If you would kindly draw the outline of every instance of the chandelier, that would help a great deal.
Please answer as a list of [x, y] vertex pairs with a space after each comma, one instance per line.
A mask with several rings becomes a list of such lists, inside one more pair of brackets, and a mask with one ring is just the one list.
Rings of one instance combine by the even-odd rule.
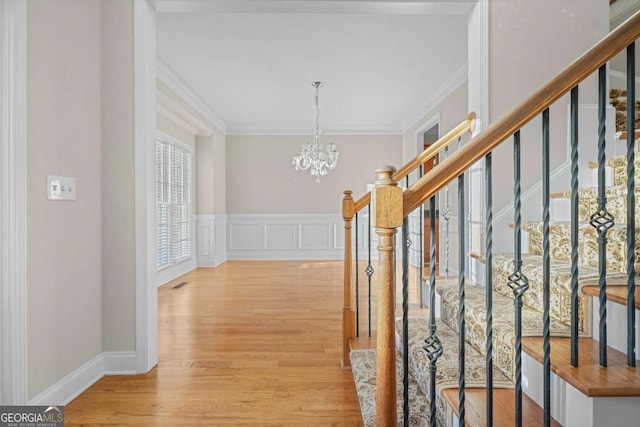
[[332, 140], [326, 148], [320, 141], [321, 131], [319, 127], [319, 88], [324, 84], [321, 82], [313, 82], [312, 85], [316, 91], [315, 97], [316, 115], [316, 132], [312, 142], [306, 141], [303, 146], [302, 151], [297, 155], [293, 156], [292, 163], [296, 170], [305, 170], [310, 169], [310, 175], [316, 177], [316, 182], [320, 184], [320, 177], [327, 175], [328, 171], [336, 168], [339, 153], [336, 151], [336, 147]]

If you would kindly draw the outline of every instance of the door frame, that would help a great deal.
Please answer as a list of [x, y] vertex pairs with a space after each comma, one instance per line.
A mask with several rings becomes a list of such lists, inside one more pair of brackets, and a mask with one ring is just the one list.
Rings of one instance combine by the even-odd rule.
[[27, 19], [26, 1], [18, 0], [0, 0], [0, 63], [1, 67], [0, 108], [1, 113], [0, 126], [1, 133], [0, 148], [0, 229], [2, 236], [0, 247], [0, 321], [0, 376], [3, 380], [0, 386], [0, 404], [7, 405], [25, 404], [27, 399], [27, 309], [27, 194], [26, 190], [27, 176]]

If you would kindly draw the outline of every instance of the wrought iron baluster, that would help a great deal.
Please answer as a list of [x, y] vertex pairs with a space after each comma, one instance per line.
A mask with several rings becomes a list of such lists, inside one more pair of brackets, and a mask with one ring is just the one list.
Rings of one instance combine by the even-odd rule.
[[430, 283], [429, 296], [429, 317], [430, 335], [425, 341], [426, 345], [423, 347], [426, 352], [430, 362], [429, 366], [430, 372], [430, 422], [432, 427], [436, 427], [436, 373], [437, 369], [436, 364], [443, 351], [441, 343], [436, 334], [437, 330], [436, 324], [435, 307], [436, 264], [435, 257], [436, 240], [435, 201], [435, 197], [430, 198], [430, 270], [429, 279]]
[[627, 47], [627, 165], [627, 242], [627, 289], [628, 293], [627, 302], [627, 362], [629, 366], [636, 367], [635, 346], [635, 252], [635, 134], [635, 42]]
[[465, 329], [465, 246], [464, 242], [465, 230], [465, 193], [464, 189], [465, 179], [464, 173], [458, 177], [458, 208], [459, 246], [459, 273], [458, 277], [459, 287], [459, 317], [458, 321], [459, 337], [459, 425], [465, 426]]
[[368, 264], [365, 270], [366, 274], [368, 278], [368, 333], [369, 339], [371, 336], [372, 317], [371, 308], [371, 290], [372, 276], [374, 272], [371, 261], [371, 233], [372, 229], [371, 224], [371, 203], [368, 206], [368, 231], [367, 235], [368, 239]]
[[485, 292], [486, 314], [486, 415], [487, 427], [493, 427], [493, 324], [492, 301], [492, 247], [493, 243], [492, 228], [492, 157], [490, 152], [485, 158], [485, 166], [486, 220], [485, 229], [486, 233], [485, 258]]
[[411, 245], [411, 241], [409, 235], [409, 219], [407, 215], [403, 220], [402, 235], [403, 240], [402, 267], [402, 308], [403, 312], [402, 321], [402, 336], [403, 358], [403, 423], [404, 427], [409, 427], [409, 389], [408, 354], [408, 315], [409, 297], [408, 293], [409, 285], [409, 249]]
[[[420, 307], [424, 308], [424, 265], [424, 206], [422, 203], [419, 208], [419, 223], [418, 227], [419, 233], [419, 259], [418, 263], [419, 267], [418, 281], [419, 285], [419, 293]], [[421, 166], [418, 171], [420, 179], [423, 175], [423, 169]]]
[[[444, 187], [445, 201], [445, 207], [442, 213], [442, 216], [445, 221], [445, 278], [448, 279], [449, 277], [449, 221], [451, 217], [451, 210], [449, 198], [449, 187], [448, 185]], [[445, 161], [448, 157], [448, 145], [445, 148]]]
[[578, 283], [578, 190], [579, 186], [578, 176], [578, 85], [571, 90], [570, 122], [571, 138], [570, 136], [571, 150], [571, 231], [571, 335], [571, 365], [577, 368], [579, 363], [578, 354], [578, 326], [579, 306]]
[[515, 321], [515, 415], [516, 416], [515, 423], [518, 427], [522, 425], [522, 315], [522, 297], [529, 287], [529, 281], [522, 269], [521, 213], [521, 135], [519, 130], [514, 134], [513, 153], [514, 175], [514, 221], [515, 225], [514, 230], [514, 272], [508, 276], [508, 284], [514, 293]]
[[606, 249], [607, 239], [606, 235], [608, 231], [614, 224], [614, 218], [608, 211], [606, 205], [605, 157], [606, 140], [605, 135], [606, 127], [605, 123], [606, 117], [606, 105], [607, 101], [606, 90], [606, 64], [599, 69], [598, 95], [598, 186], [598, 210], [590, 217], [590, 223], [596, 230], [598, 236], [599, 274], [599, 313], [600, 317], [599, 321], [600, 365], [606, 368], [607, 364], [607, 328], [606, 319], [607, 315], [606, 304], [607, 299], [606, 294]]
[[358, 250], [359, 245], [358, 232], [359, 228], [358, 223], [358, 211], [355, 214], [355, 289], [356, 297], [355, 295], [356, 309], [356, 337], [359, 337], [359, 254]]
[[549, 127], [549, 110], [548, 108], [543, 111], [542, 134], [542, 181], [543, 215], [543, 346], [544, 350], [543, 365], [543, 387], [544, 391], [543, 396], [544, 426], [549, 427], [551, 420], [551, 400], [550, 396], [551, 378], [550, 351], [550, 240], [549, 236], [550, 216], [549, 206], [550, 200], [550, 176]]

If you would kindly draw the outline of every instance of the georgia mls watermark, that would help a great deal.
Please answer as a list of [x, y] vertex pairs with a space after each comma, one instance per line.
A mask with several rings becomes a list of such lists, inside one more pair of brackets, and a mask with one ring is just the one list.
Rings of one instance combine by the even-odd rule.
[[0, 406], [0, 427], [64, 427], [64, 406]]

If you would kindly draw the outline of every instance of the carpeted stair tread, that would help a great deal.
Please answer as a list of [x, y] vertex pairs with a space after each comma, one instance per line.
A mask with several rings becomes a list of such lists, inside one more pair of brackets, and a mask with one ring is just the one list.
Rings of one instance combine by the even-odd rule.
[[[350, 354], [351, 365], [365, 427], [375, 427], [376, 403], [376, 351], [371, 349], [352, 350]], [[409, 409], [409, 424], [412, 426], [429, 427], [429, 404], [413, 376], [409, 373], [409, 394], [410, 398]], [[403, 426], [403, 379], [402, 356], [399, 351], [396, 358], [397, 426]]]
[[[444, 404], [441, 395], [443, 390], [450, 388], [458, 388], [459, 384], [458, 363], [459, 352], [457, 331], [451, 328], [438, 319], [436, 333], [443, 347], [443, 353], [437, 361], [436, 381], [437, 395], [438, 421], [444, 422], [444, 420], [451, 416], [451, 409]], [[430, 335], [429, 322], [427, 318], [421, 317], [409, 318], [409, 359], [410, 371], [414, 376], [424, 394], [430, 399], [430, 363], [427, 353], [423, 348], [425, 344], [425, 339]], [[465, 349], [465, 381], [466, 387], [486, 387], [486, 360], [484, 356], [468, 344]], [[494, 374], [494, 387], [501, 388], [513, 388], [513, 382], [506, 376], [497, 370]], [[396, 333], [402, 337], [402, 320], [397, 320], [396, 325]]]
[[[515, 366], [514, 362], [515, 316], [515, 310], [512, 297], [507, 297], [493, 291], [493, 327], [494, 331], [493, 342], [493, 357], [495, 366], [499, 369], [508, 377], [514, 380]], [[486, 355], [485, 347], [486, 339], [486, 315], [485, 288], [468, 284], [465, 288], [465, 305], [466, 341], [483, 355]], [[457, 325], [458, 319], [458, 285], [445, 285], [437, 288], [442, 298], [441, 317], [443, 322], [449, 325]], [[522, 306], [522, 328], [523, 336], [541, 336], [543, 329], [543, 315], [530, 307]], [[570, 327], [554, 319], [551, 319], [551, 331], [553, 336], [570, 336]]]
[[[607, 233], [607, 271], [613, 273], [626, 273], [626, 252], [627, 224], [615, 224]], [[591, 267], [597, 268], [599, 264], [597, 234], [593, 226], [587, 223], [580, 223], [578, 230], [578, 262], [580, 268]], [[571, 224], [567, 222], [552, 222], [549, 227], [550, 251], [552, 260], [571, 262]], [[542, 255], [543, 234], [542, 230], [543, 224], [539, 222], [527, 222], [522, 225], [522, 229], [528, 233], [529, 240], [528, 245], [529, 253], [533, 255]], [[640, 269], [640, 227], [636, 232], [636, 269]]]
[[[550, 297], [551, 309], [550, 314], [552, 318], [569, 326], [571, 317], [570, 311], [571, 291], [571, 263], [552, 259], [550, 275]], [[543, 260], [541, 255], [523, 254], [522, 259], [522, 271], [529, 281], [529, 289], [523, 294], [523, 304], [541, 313], [543, 312]], [[513, 273], [513, 254], [495, 254], [493, 258], [493, 288], [499, 293], [510, 298], [514, 294], [508, 285], [509, 275]], [[578, 324], [580, 332], [587, 336], [591, 336], [592, 307], [590, 303], [586, 303], [586, 297], [579, 291], [579, 299], [580, 315]], [[598, 277], [598, 269], [593, 267], [581, 267], [579, 271], [579, 287], [593, 283]]]

